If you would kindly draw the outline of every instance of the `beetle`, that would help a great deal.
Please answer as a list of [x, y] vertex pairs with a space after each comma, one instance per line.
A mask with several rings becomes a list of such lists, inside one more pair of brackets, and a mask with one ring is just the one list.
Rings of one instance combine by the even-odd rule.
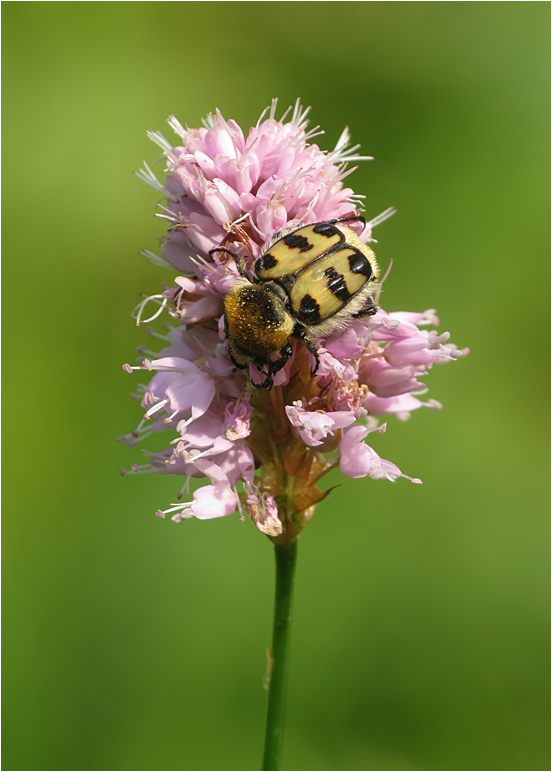
[[315, 359], [314, 376], [319, 366], [319, 356], [312, 339], [325, 338], [334, 331], [344, 329], [352, 319], [373, 315], [376, 311], [371, 295], [376, 287], [380, 271], [374, 252], [344, 223], [365, 220], [357, 215], [280, 230], [272, 239], [266, 252], [255, 261], [252, 277], [247, 273], [243, 258], [223, 247], [210, 250], [209, 254], [226, 251], [235, 261], [240, 276], [224, 298], [225, 326], [229, 356], [236, 368], [245, 369], [252, 363], [267, 376], [261, 384], [253, 384], [258, 388], [272, 388], [272, 375], [282, 369], [292, 354], [291, 338], [301, 340]]

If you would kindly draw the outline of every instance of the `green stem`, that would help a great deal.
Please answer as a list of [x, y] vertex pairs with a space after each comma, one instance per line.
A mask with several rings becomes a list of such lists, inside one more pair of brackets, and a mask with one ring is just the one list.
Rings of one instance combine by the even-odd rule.
[[279, 770], [283, 743], [288, 666], [291, 631], [292, 598], [297, 549], [297, 540], [288, 543], [275, 545], [276, 569], [276, 585], [272, 653], [272, 669], [269, 687], [268, 703], [263, 770]]

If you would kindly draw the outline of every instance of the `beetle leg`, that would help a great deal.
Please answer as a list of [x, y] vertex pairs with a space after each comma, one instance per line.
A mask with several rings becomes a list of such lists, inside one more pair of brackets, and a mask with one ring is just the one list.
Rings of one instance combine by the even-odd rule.
[[[258, 389], [265, 389], [269, 390], [273, 387], [272, 375], [269, 369], [266, 373], [265, 380], [258, 384], [251, 381], [253, 386]], [[260, 363], [252, 362], [259, 370], [261, 366]]]
[[230, 255], [234, 260], [237, 267], [239, 273], [242, 277], [247, 278], [250, 282], [251, 280], [246, 271], [243, 257], [242, 257], [231, 251], [225, 248], [214, 248], [208, 252], [209, 256], [216, 252], [224, 252]]
[[377, 309], [371, 297], [368, 297], [366, 301], [365, 306], [359, 310], [356, 314], [354, 314], [352, 318], [361, 318], [366, 316], [370, 316], [374, 315], [377, 311]]
[[240, 364], [234, 357], [229, 347], [228, 348], [228, 355], [233, 365], [239, 369], [243, 370], [247, 369], [249, 365], [247, 364]]
[[271, 390], [273, 385], [272, 377], [269, 373], [264, 380], [264, 381], [259, 384], [257, 384], [253, 383], [253, 386], [258, 389], [264, 389]]
[[[268, 372], [264, 381], [259, 384], [252, 384], [257, 388], [270, 390], [273, 385], [273, 376], [283, 368], [290, 358], [293, 352], [293, 349], [288, 341], [282, 349], [282, 354], [276, 361], [268, 361], [267, 366]], [[261, 365], [260, 361], [252, 363], [259, 368]]]
[[313, 370], [311, 370], [311, 376], [315, 375], [319, 367], [320, 362], [318, 352], [316, 348], [312, 342], [307, 336], [305, 329], [298, 324], [297, 324], [292, 334], [292, 336], [302, 341], [309, 352], [314, 356], [315, 360], [315, 366]]
[[229, 337], [228, 322], [225, 314], [224, 321], [224, 327], [226, 338], [228, 342], [227, 347], [227, 352], [230, 359], [233, 365], [239, 369], [243, 370], [248, 368], [248, 363], [240, 364], [235, 358], [232, 352]]
[[281, 356], [277, 360], [268, 362], [269, 374], [274, 375], [282, 369], [288, 361], [292, 355], [293, 351], [292, 347], [288, 341], [283, 348]]

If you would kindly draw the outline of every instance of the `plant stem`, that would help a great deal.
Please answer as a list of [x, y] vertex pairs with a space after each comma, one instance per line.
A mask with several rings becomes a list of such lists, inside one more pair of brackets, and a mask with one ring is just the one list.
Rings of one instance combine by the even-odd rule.
[[268, 703], [263, 770], [279, 770], [283, 743], [289, 653], [290, 645], [293, 586], [297, 551], [297, 539], [287, 543], [275, 545], [276, 569], [276, 582], [272, 655], [272, 669], [269, 687]]

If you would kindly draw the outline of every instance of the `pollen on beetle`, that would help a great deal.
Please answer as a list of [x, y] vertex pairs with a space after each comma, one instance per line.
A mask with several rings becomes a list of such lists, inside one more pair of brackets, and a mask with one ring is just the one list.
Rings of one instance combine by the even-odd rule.
[[[178, 523], [193, 517], [202, 520], [234, 515], [242, 522], [247, 514], [258, 530], [277, 543], [291, 541], [310, 522], [316, 505], [328, 495], [324, 475], [335, 469], [350, 478], [421, 483], [381, 456], [379, 433], [394, 430], [422, 406], [436, 412], [442, 404], [425, 396], [432, 365], [455, 361], [469, 353], [450, 342], [449, 332], [439, 332], [435, 309], [418, 312], [385, 311], [379, 304], [383, 278], [371, 246], [373, 230], [395, 213], [393, 207], [364, 219], [361, 209], [364, 198], [343, 183], [353, 169], [348, 164], [371, 159], [359, 153], [346, 128], [333, 150], [323, 151], [311, 140], [323, 132], [308, 129], [307, 111], [298, 103], [278, 120], [276, 99], [247, 133], [218, 111], [208, 116], [203, 128], [187, 129], [173, 116], [168, 120], [177, 137], [173, 143], [158, 132], [148, 134], [166, 157], [167, 176], [159, 182], [148, 165], [137, 175], [163, 197], [158, 214], [168, 225], [158, 254], [145, 250], [147, 259], [178, 274], [173, 283], [142, 299], [132, 313], [137, 325], [165, 319], [161, 332], [148, 326], [148, 334], [160, 349], [139, 347], [136, 364], [123, 363], [124, 372], [149, 382], [135, 384], [133, 397], [141, 402], [136, 428], [117, 440], [134, 449], [152, 437], [162, 450], [143, 450], [145, 463], [132, 462], [122, 475], [159, 474], [179, 476], [174, 503], [154, 513]], [[201, 482], [190, 494], [191, 480]]]

